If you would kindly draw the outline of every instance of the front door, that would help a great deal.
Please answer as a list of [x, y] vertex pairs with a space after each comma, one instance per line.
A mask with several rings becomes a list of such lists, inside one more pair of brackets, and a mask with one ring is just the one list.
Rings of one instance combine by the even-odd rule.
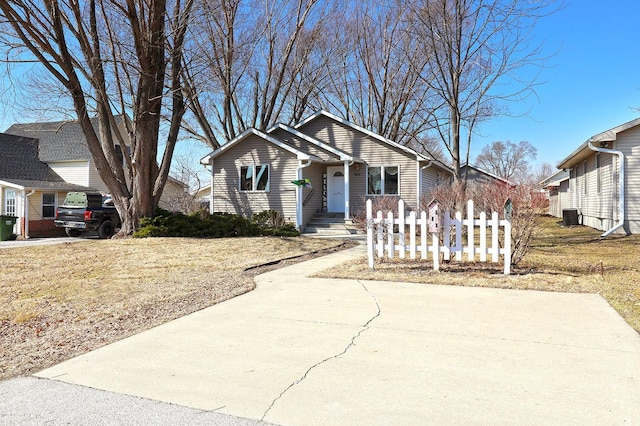
[[327, 207], [329, 212], [344, 212], [345, 208], [344, 179], [344, 167], [327, 167]]

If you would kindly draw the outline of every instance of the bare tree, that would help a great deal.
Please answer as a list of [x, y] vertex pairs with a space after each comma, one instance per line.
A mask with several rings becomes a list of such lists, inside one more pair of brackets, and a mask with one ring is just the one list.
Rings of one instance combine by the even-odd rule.
[[[433, 126], [451, 158], [456, 179], [460, 179], [460, 164], [467, 162], [473, 134], [480, 122], [501, 113], [504, 102], [520, 100], [533, 92], [537, 71], [543, 64], [542, 45], [532, 45], [532, 32], [538, 19], [551, 12], [552, 0], [534, 0], [530, 1], [510, 0], [415, 0], [412, 4], [414, 26], [413, 32], [429, 54], [427, 71], [421, 74], [438, 101], [431, 117]], [[466, 144], [462, 141], [466, 135]]]
[[535, 160], [537, 153], [536, 148], [527, 141], [522, 141], [518, 143], [496, 141], [483, 147], [480, 153], [476, 158], [475, 164], [496, 175], [504, 179], [520, 183], [524, 183], [529, 176], [529, 160]]
[[336, 44], [341, 47], [334, 54], [334, 61], [330, 75], [331, 83], [323, 95], [322, 103], [330, 109], [337, 110], [347, 119], [399, 143], [412, 146], [428, 152], [433, 151], [426, 133], [429, 129], [431, 111], [434, 106], [431, 101], [429, 88], [420, 74], [424, 72], [429, 54], [409, 30], [411, 13], [405, 2], [398, 0], [387, 2], [367, 0], [353, 4], [353, 12], [342, 17], [338, 24], [343, 30], [336, 33]]
[[[90, 0], [82, 2], [71, 0], [10, 0], [0, 2], [0, 40], [10, 61], [34, 61], [49, 74], [72, 102], [74, 110], [101, 178], [110, 190], [116, 207], [122, 219], [121, 236], [133, 233], [141, 216], [153, 216], [166, 182], [185, 107], [181, 89], [182, 49], [193, 0], [125, 0]], [[162, 115], [170, 117], [161, 163], [157, 162]], [[117, 115], [132, 115], [132, 121], [125, 120], [126, 134], [118, 131]], [[92, 122], [92, 114], [99, 120], [96, 129]], [[131, 151], [121, 148], [129, 145]]]
[[279, 121], [291, 122], [303, 115], [309, 105], [309, 100], [319, 89], [319, 77], [324, 73], [322, 56], [317, 55], [316, 46], [325, 33], [332, 5], [331, 0], [218, 0], [210, 1], [200, 0], [199, 5], [203, 11], [191, 30], [196, 66], [185, 71], [190, 110], [197, 124], [190, 127], [189, 131], [214, 148], [234, 138], [249, 126], [264, 130]]

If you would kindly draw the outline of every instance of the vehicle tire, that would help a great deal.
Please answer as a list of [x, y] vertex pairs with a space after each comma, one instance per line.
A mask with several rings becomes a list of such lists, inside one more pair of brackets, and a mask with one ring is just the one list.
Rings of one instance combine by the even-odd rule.
[[82, 231], [77, 229], [69, 228], [65, 228], [65, 232], [68, 237], [78, 237], [81, 235]]
[[105, 239], [109, 238], [114, 235], [115, 231], [115, 227], [112, 221], [110, 220], [105, 220], [105, 221], [101, 223], [98, 229], [98, 234], [101, 239]]

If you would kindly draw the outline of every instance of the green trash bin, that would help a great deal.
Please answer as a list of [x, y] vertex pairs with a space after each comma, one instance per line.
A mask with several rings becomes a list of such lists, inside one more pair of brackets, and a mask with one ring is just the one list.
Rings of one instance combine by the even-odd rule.
[[0, 215], [0, 241], [6, 241], [10, 239], [13, 233], [13, 228], [16, 222], [17, 217], [11, 216]]

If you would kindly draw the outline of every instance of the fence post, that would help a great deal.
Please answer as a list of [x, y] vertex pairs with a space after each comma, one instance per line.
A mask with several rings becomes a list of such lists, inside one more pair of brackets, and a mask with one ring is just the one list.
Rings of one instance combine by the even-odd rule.
[[467, 207], [467, 233], [468, 255], [468, 261], [475, 262], [475, 244], [474, 237], [475, 231], [474, 216], [474, 204], [473, 200], [468, 200]]
[[444, 213], [443, 238], [443, 242], [444, 260], [450, 260], [450, 249], [451, 245], [450, 241], [451, 233], [451, 221], [450, 212], [448, 211]]
[[486, 212], [481, 212], [479, 217], [480, 237], [480, 262], [487, 262], [487, 225]]
[[420, 223], [421, 227], [420, 226], [421, 238], [421, 259], [427, 260], [428, 251], [427, 242], [427, 213], [423, 210], [421, 213]]
[[366, 216], [367, 238], [367, 246], [368, 264], [370, 269], [374, 269], [374, 245], [373, 236], [375, 221], [374, 223], [372, 212], [372, 204], [371, 200], [366, 200]]
[[492, 262], [498, 262], [499, 250], [499, 241], [498, 236], [499, 226], [498, 213], [493, 211], [491, 220], [492, 234], [492, 245], [491, 249], [492, 257]]
[[409, 237], [410, 241], [409, 244], [410, 256], [411, 260], [416, 258], [416, 215], [415, 211], [411, 211], [409, 217], [409, 221], [410, 233]]
[[388, 228], [387, 236], [388, 240], [387, 249], [388, 253], [387, 254], [389, 259], [393, 259], [395, 250], [394, 243], [394, 221], [393, 212], [389, 211], [387, 216], [388, 222]]
[[455, 258], [458, 262], [462, 260], [462, 253], [463, 249], [462, 240], [462, 227], [463, 223], [462, 218], [462, 214], [459, 210], [455, 215], [456, 233]]
[[506, 275], [510, 275], [511, 257], [511, 224], [508, 220], [504, 220], [504, 225], [504, 273]]
[[399, 257], [404, 260], [405, 256], [406, 245], [405, 236], [405, 209], [404, 202], [401, 198], [398, 203], [398, 215], [399, 235], [398, 233], [399, 239]]
[[377, 245], [378, 257], [382, 258], [384, 255], [384, 239], [383, 241], [384, 225], [383, 215], [382, 211], [378, 210], [377, 217], [376, 221], [378, 225], [377, 230]]

